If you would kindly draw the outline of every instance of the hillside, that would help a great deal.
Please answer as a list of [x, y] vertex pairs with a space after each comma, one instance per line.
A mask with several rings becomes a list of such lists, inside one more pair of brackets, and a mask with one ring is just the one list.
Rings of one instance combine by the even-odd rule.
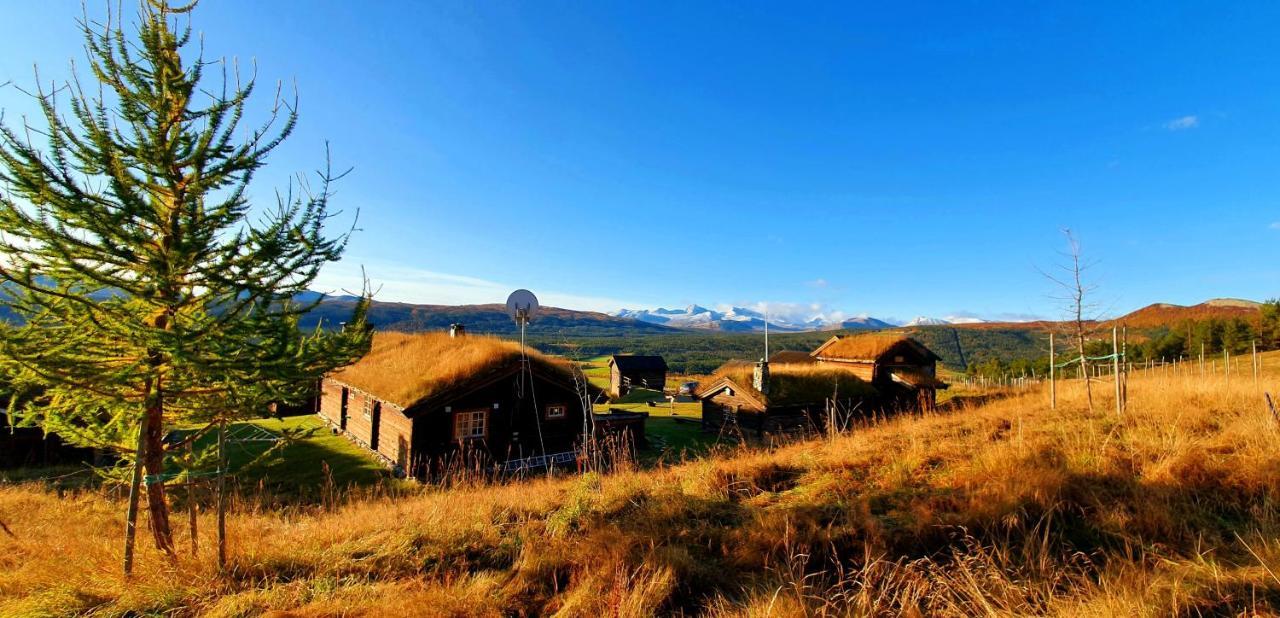
[[[520, 332], [503, 305], [497, 304], [465, 305], [432, 305], [374, 301], [369, 312], [369, 322], [378, 329], [411, 332], [430, 330], [444, 330], [454, 323], [463, 323], [469, 332], [504, 335], [512, 335]], [[589, 336], [612, 336], [678, 332], [674, 328], [593, 312], [543, 307], [528, 328], [529, 334]], [[350, 316], [354, 300], [341, 297], [325, 301], [302, 320], [303, 328], [314, 328], [318, 323], [332, 328]]]
[[1163, 303], [1152, 304], [1108, 322], [1108, 326], [1113, 323], [1126, 325], [1132, 328], [1146, 328], [1168, 326], [1187, 320], [1194, 321], [1209, 319], [1226, 319], [1241, 318], [1252, 321], [1259, 319], [1261, 304], [1253, 301], [1234, 299], [1214, 299], [1195, 305], [1187, 306]]
[[[1126, 416], [1117, 418], [1105, 388], [1096, 393], [1098, 411], [1086, 411], [1078, 384], [1062, 384], [1058, 410], [1049, 410], [1044, 391], [1034, 391], [972, 408], [874, 423], [837, 438], [806, 441], [770, 450], [737, 450], [658, 469], [421, 491], [407, 497], [360, 490], [309, 509], [278, 511], [250, 494], [237, 501], [228, 520], [230, 571], [220, 578], [210, 563], [211, 525], [202, 527], [201, 560], [183, 554], [173, 568], [144, 543], [138, 574], [128, 583], [118, 575], [121, 498], [92, 491], [58, 493], [36, 485], [0, 486], [0, 516], [8, 528], [0, 536], [0, 615], [131, 615], [282, 616], [483, 615], [643, 616], [676, 614], [718, 616], [816, 615], [1063, 616], [1274, 615], [1280, 608], [1280, 476], [1280, 432], [1249, 381], [1156, 372], [1133, 376]], [[1280, 385], [1280, 356], [1268, 355], [1264, 385]]]

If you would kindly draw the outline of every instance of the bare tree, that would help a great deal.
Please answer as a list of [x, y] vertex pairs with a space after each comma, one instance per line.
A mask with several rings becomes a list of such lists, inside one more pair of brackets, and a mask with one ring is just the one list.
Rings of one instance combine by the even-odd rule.
[[1096, 305], [1091, 300], [1095, 285], [1085, 283], [1085, 272], [1093, 265], [1084, 261], [1079, 241], [1070, 229], [1064, 228], [1062, 232], [1067, 240], [1068, 251], [1058, 253], [1063, 257], [1063, 261], [1057, 265], [1055, 272], [1040, 271], [1042, 275], [1059, 287], [1062, 292], [1050, 296], [1061, 305], [1069, 329], [1068, 334], [1075, 344], [1079, 357], [1080, 369], [1084, 382], [1089, 410], [1093, 412], [1093, 398], [1085, 348], [1088, 327], [1095, 319]]

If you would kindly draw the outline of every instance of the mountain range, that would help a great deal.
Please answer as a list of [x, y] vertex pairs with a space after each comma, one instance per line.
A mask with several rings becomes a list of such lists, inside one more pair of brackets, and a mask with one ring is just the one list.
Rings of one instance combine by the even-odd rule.
[[[544, 307], [528, 329], [530, 334], [564, 334], [587, 336], [676, 333], [682, 331], [741, 333], [762, 332], [765, 324], [765, 314], [753, 309], [735, 306], [723, 311], [693, 304], [683, 308], [625, 309], [612, 314]], [[470, 331], [497, 334], [511, 334], [519, 331], [500, 304], [466, 305], [434, 305], [376, 301], [371, 305], [369, 320], [376, 327], [389, 330], [417, 331], [447, 329], [451, 323], [463, 323]], [[1052, 325], [1051, 321], [1023, 322], [1000, 322], [962, 316], [935, 317], [921, 316], [906, 322], [865, 316], [836, 320], [816, 315], [808, 320], [769, 316], [769, 329], [779, 333], [842, 330], [877, 330], [900, 327], [915, 328], [945, 326], [969, 329], [1043, 330]], [[1251, 319], [1257, 316], [1260, 303], [1236, 299], [1214, 299], [1196, 305], [1186, 306], [1163, 303], [1152, 304], [1111, 321], [1138, 328], [1168, 325], [1185, 320], [1240, 317]], [[335, 326], [349, 315], [356, 298], [348, 296], [330, 296], [304, 320], [303, 327]]]
[[[714, 330], [728, 332], [754, 332], [763, 330], [766, 316], [760, 311], [736, 306], [720, 311], [693, 304], [681, 309], [624, 309], [612, 314], [617, 317], [684, 329]], [[943, 318], [921, 316], [907, 322], [865, 316], [843, 319], [830, 319], [820, 314], [806, 320], [774, 316], [768, 318], [769, 329], [781, 332], [801, 332], [831, 330], [876, 330], [901, 326], [907, 327], [978, 323], [984, 321], [976, 318], [951, 316]]]

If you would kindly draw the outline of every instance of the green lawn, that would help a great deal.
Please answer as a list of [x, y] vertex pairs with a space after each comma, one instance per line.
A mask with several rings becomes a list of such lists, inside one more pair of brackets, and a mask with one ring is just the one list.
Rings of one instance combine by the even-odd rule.
[[[326, 486], [336, 489], [371, 486], [381, 483], [398, 484], [387, 469], [362, 449], [343, 437], [332, 433], [317, 417], [308, 415], [280, 419], [264, 419], [232, 424], [229, 429], [228, 460], [234, 483], [245, 489], [261, 487], [280, 497], [310, 499], [320, 496]], [[0, 482], [41, 481], [53, 487], [79, 487], [97, 485], [100, 479], [87, 465], [0, 470]], [[253, 440], [288, 433], [295, 437], [265, 458], [259, 457], [272, 447], [271, 442]], [[216, 444], [216, 433], [212, 432], [197, 440], [197, 449]], [[198, 476], [212, 488], [212, 475]], [[171, 473], [180, 470], [175, 464], [166, 467]], [[267, 432], [251, 431], [250, 426]], [[216, 469], [211, 462], [206, 469]]]
[[610, 387], [610, 372], [607, 363], [610, 356], [601, 356], [593, 357], [579, 363], [584, 374], [591, 384], [603, 390], [607, 391]]
[[[331, 476], [333, 485], [339, 488], [371, 485], [391, 479], [390, 472], [362, 448], [340, 435], [334, 435], [319, 418], [309, 415], [277, 419], [264, 419], [236, 425], [252, 425], [277, 435], [296, 432], [301, 434], [264, 460], [254, 461], [272, 445], [264, 442], [230, 442], [228, 446], [229, 467], [242, 486], [255, 486], [260, 483], [281, 494], [304, 496], [316, 494], [325, 486]], [[202, 444], [216, 444], [216, 435], [202, 437]]]

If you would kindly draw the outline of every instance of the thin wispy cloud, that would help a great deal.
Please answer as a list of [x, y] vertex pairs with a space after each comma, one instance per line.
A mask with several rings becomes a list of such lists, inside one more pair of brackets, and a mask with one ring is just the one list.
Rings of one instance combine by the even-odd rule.
[[[328, 265], [323, 271], [313, 287], [319, 291], [330, 293], [359, 293], [363, 282], [363, 271], [368, 273], [370, 285], [378, 301], [447, 305], [505, 303], [508, 294], [524, 285], [387, 264], [367, 264], [364, 271], [351, 260]], [[619, 299], [569, 293], [556, 290], [532, 289], [543, 305], [580, 310], [611, 312], [624, 307], [633, 307], [639, 304]]]
[[1199, 126], [1199, 119], [1197, 115], [1186, 115], [1166, 122], [1163, 126], [1166, 130], [1173, 131], [1179, 131], [1193, 129]]
[[1277, 222], [1272, 222], [1268, 227], [1273, 230], [1280, 230], [1280, 221], [1275, 221]]

